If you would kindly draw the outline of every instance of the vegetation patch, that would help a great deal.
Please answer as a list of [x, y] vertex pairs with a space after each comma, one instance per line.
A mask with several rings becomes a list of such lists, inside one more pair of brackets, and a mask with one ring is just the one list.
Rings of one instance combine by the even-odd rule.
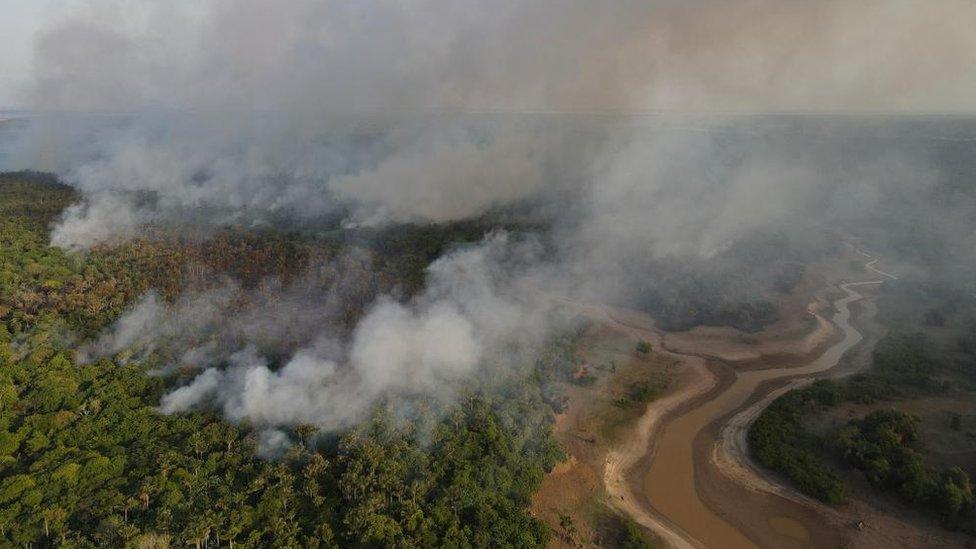
[[957, 466], [940, 471], [927, 467], [917, 449], [920, 439], [917, 417], [895, 410], [878, 410], [859, 420], [853, 421], [837, 435], [835, 442], [837, 448], [848, 464], [863, 472], [871, 484], [880, 489], [894, 492], [908, 504], [926, 509], [938, 515], [946, 526], [955, 527], [973, 510], [973, 488], [967, 473]]
[[821, 442], [815, 437], [806, 434], [801, 427], [800, 420], [805, 406], [811, 399], [822, 404], [818, 397], [823, 394], [820, 387], [813, 387], [808, 389], [793, 391], [776, 400], [757, 419], [750, 430], [748, 436], [751, 454], [760, 464], [784, 475], [804, 493], [825, 502], [834, 504], [843, 502], [846, 497], [846, 489], [841, 479], [811, 450]]
[[604, 547], [614, 547], [624, 549], [650, 549], [657, 546], [653, 537], [649, 534], [631, 518], [604, 508], [596, 520], [600, 534], [600, 545]]
[[821, 380], [806, 388], [789, 392], [775, 401], [757, 419], [748, 434], [751, 454], [762, 465], [783, 474], [801, 491], [824, 502], [835, 504], [844, 502], [848, 491], [842, 480], [821, 457], [823, 448], [828, 448], [850, 466], [862, 472], [870, 483], [879, 489], [896, 493], [908, 504], [937, 515], [947, 527], [958, 527], [972, 514], [974, 506], [973, 490], [968, 473], [957, 467], [938, 470], [926, 466], [919, 450], [921, 439], [917, 418], [896, 410], [878, 410], [859, 420], [855, 420], [832, 436], [823, 438], [804, 432], [801, 418], [813, 407], [829, 407], [848, 402], [865, 404], [892, 399], [945, 393], [951, 385], [936, 377], [944, 365], [937, 350], [919, 334], [888, 336], [878, 344], [873, 355], [872, 369], [867, 373], [841, 381]]
[[[294, 445], [274, 461], [258, 456], [258, 433], [245, 423], [235, 425], [208, 411], [164, 416], [156, 410], [169, 380], [149, 373], [162, 364], [158, 354], [127, 361], [76, 362], [75, 344], [99, 332], [151, 287], [170, 300], [209, 272], [227, 272], [245, 286], [269, 277], [301, 276], [302, 268], [319, 257], [332, 257], [359, 244], [349, 238], [317, 239], [291, 235], [226, 232], [200, 241], [164, 236], [95, 249], [84, 255], [70, 255], [47, 245], [47, 227], [74, 197], [70, 189], [38, 174], [0, 175], [0, 547], [70, 547], [176, 546], [295, 547], [363, 546], [542, 547], [551, 539], [549, 528], [528, 513], [529, 498], [562, 454], [552, 437], [553, 399], [544, 389], [552, 379], [568, 379], [577, 361], [566, 341], [557, 341], [535, 364], [486, 386], [468, 386], [458, 403], [416, 401], [405, 418], [380, 405], [363, 426], [340, 432], [318, 433], [310, 426], [296, 425], [289, 434]], [[342, 307], [346, 321], [353, 322], [377, 293], [413, 284], [432, 252], [468, 239], [474, 232], [411, 232], [420, 241], [387, 250], [382, 246], [359, 248], [376, 261]]]
[[657, 376], [653, 381], [643, 381], [632, 383], [629, 388], [626, 395], [618, 398], [614, 400], [614, 405], [620, 408], [629, 408], [645, 404], [657, 398], [667, 387], [667, 380], [662, 376]]

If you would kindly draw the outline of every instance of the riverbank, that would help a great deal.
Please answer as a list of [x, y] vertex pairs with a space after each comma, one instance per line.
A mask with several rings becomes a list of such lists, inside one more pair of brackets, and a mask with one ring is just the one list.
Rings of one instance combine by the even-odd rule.
[[[671, 384], [666, 391], [644, 407], [638, 417], [606, 405], [612, 399], [615, 374], [587, 389], [569, 387], [569, 408], [557, 419], [556, 438], [572, 458], [548, 476], [534, 503], [537, 514], [559, 532], [561, 519], [572, 517], [579, 539], [597, 539], [600, 534], [592, 518], [594, 508], [607, 507], [627, 516], [656, 535], [666, 546], [687, 547], [715, 546], [730, 547], [754, 547], [755, 543], [697, 497], [696, 479], [702, 478], [694, 442], [701, 428], [684, 429], [671, 426], [701, 419], [697, 415], [725, 395], [738, 377], [728, 361], [672, 349], [668, 339], [675, 334], [660, 331], [648, 314], [596, 305], [565, 302], [566, 307], [592, 320], [597, 328], [581, 346], [584, 351], [605, 347], [603, 356], [589, 357], [589, 362], [605, 360], [614, 355], [604, 352], [625, 340], [623, 355], [616, 349], [617, 357], [623, 359], [637, 341], [651, 342], [653, 361], [670, 363]], [[780, 321], [748, 339], [738, 334], [723, 343], [712, 337], [710, 350], [750, 351], [739, 363], [759, 367], [765, 352], [808, 362], [838, 339], [835, 328], [820, 312], [830, 310], [832, 294], [824, 291], [824, 268], [812, 269], [794, 292], [777, 304], [785, 312]], [[703, 540], [656, 505], [657, 500], [684, 506], [688, 514], [696, 517], [694, 528], [701, 529], [703, 519], [710, 536]], [[600, 424], [617, 424], [616, 433], [608, 436], [594, 436]], [[665, 472], [661, 482], [646, 483], [647, 472], [657, 469]], [[558, 536], [553, 546], [569, 546], [565, 536]], [[679, 442], [668, 438], [668, 433], [679, 433]], [[622, 370], [634, 369], [629, 358]], [[610, 416], [621, 416], [616, 422]]]
[[[801, 387], [823, 377], [841, 377], [857, 373], [871, 366], [870, 351], [886, 331], [874, 319], [876, 308], [871, 295], [881, 280], [847, 283], [840, 286], [845, 295], [836, 300], [832, 322], [843, 333], [843, 338], [805, 366], [757, 371], [736, 371], [736, 381], [727, 392], [733, 393], [743, 384], [751, 385], [752, 378], [763, 378], [742, 405], [714, 421], [694, 437], [695, 493], [707, 507], [736, 527], [754, 544], [761, 547], [851, 547], [862, 548], [963, 546], [963, 537], [939, 528], [925, 527], [878, 504], [877, 497], [855, 497], [843, 505], [834, 507], [825, 505], [798, 492], [776, 475], [753, 464], [746, 443], [746, 434], [752, 422], [766, 406], [787, 391]], [[876, 268], [877, 260], [872, 259], [865, 269], [886, 279], [895, 276]], [[730, 547], [727, 542], [706, 542], [711, 546]]]
[[[551, 547], [574, 547], [579, 545], [616, 546], [614, 538], [625, 521], [630, 520], [654, 535], [658, 543], [683, 547], [681, 537], [658, 525], [659, 518], [646, 513], [648, 506], [629, 490], [622, 473], [645, 454], [656, 411], [673, 399], [687, 394], [692, 386], [707, 381], [707, 376], [694, 364], [688, 364], [660, 351], [660, 337], [649, 318], [638, 313], [611, 311], [601, 306], [565, 303], [568, 309], [589, 319], [593, 323], [578, 343], [578, 352], [586, 370], [596, 381], [585, 384], [568, 383], [564, 388], [567, 399], [566, 409], [555, 418], [554, 435], [570, 458], [558, 465], [546, 478], [532, 502], [533, 513], [548, 524], [556, 534], [551, 543]], [[655, 396], [647, 406], [640, 402], [623, 403], [620, 399], [635, 387], [653, 381]], [[636, 351], [640, 342], [650, 343], [652, 350], [646, 353]], [[612, 319], [615, 314], [628, 315], [630, 324]], [[568, 517], [572, 524], [572, 536], [565, 526]]]
[[[737, 488], [738, 483], [750, 477], [749, 471], [730, 466], [735, 462], [715, 453], [715, 440], [721, 440], [720, 434], [712, 438], [708, 430], [732, 418], [736, 410], [748, 405], [761, 409], [764, 398], [756, 392], [768, 387], [770, 382], [818, 374], [836, 366], [841, 356], [860, 340], [860, 335], [849, 323], [850, 315], [849, 306], [862, 297], [850, 284], [842, 288], [842, 295], [829, 303], [834, 316], [826, 318], [824, 290], [814, 291], [808, 284], [808, 293], [792, 296], [806, 301], [805, 310], [816, 319], [808, 333], [797, 333], [793, 342], [780, 337], [774, 345], [755, 345], [779, 354], [785, 349], [793, 350], [791, 363], [803, 364], [795, 367], [741, 369], [726, 353], [720, 367], [734, 380], [715, 396], [664, 425], [656, 441], [659, 448], [649, 466], [638, 479], [650, 505], [659, 513], [688, 533], [703, 546], [715, 547], [746, 548], [760, 546], [788, 546], [793, 543], [804, 543], [813, 537], [831, 543], [840, 540], [831, 527], [808, 510], [805, 502], [784, 498], [771, 483], [766, 491], [756, 491], [755, 482]], [[760, 527], [738, 528], [736, 518], [720, 510], [731, 502], [741, 508], [743, 491], [755, 493], [758, 497], [747, 497], [754, 522], [761, 521]], [[754, 364], [763, 358], [761, 351], [750, 354], [732, 353], [730, 357]], [[724, 501], [726, 505], [715, 505], [715, 500]], [[738, 420], [747, 424], [748, 415]]]
[[[754, 335], [715, 329], [696, 330], [705, 341], [695, 353], [694, 333], [672, 334], [659, 331], [650, 317], [633, 311], [578, 304], [574, 307], [607, 330], [632, 342], [649, 341], [658, 360], [673, 361], [670, 389], [647, 405], [640, 417], [633, 417], [610, 439], [592, 439], [580, 449], [579, 437], [570, 435], [572, 461], [551, 476], [562, 491], [576, 491], [581, 506], [606, 506], [628, 516], [671, 547], [776, 547], [900, 545], [904, 539], [917, 539], [882, 518], [870, 522], [892, 529], [874, 536], [875, 527], [857, 531], [849, 525], [854, 508], [834, 509], [809, 499], [751, 463], [744, 437], [753, 419], [780, 394], [824, 376], [847, 375], [867, 366], [870, 346], [883, 333], [873, 321], [875, 309], [868, 296], [880, 282], [879, 270], [857, 271], [852, 259], [864, 259], [859, 250], [854, 250], [812, 270], [798, 288], [780, 304], [785, 313], [777, 324]], [[585, 400], [606, 397], [607, 390], [580, 396]], [[575, 424], [563, 436], [580, 426], [580, 417], [566, 420]], [[869, 512], [859, 505], [857, 513]]]

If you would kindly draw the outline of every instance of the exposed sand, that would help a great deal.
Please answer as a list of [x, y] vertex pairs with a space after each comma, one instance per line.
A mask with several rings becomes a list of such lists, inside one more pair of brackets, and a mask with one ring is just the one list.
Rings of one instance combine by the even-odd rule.
[[[693, 452], [693, 439], [721, 409], [713, 406], [717, 399], [728, 396], [728, 389], [735, 379], [726, 375], [724, 382], [711, 370], [705, 357], [675, 352], [666, 347], [665, 334], [655, 328], [652, 318], [642, 313], [597, 305], [565, 304], [605, 325], [629, 335], [635, 340], [646, 340], [654, 346], [655, 352], [675, 359], [679, 365], [675, 382], [668, 394], [651, 402], [618, 445], [608, 449], [603, 456], [602, 482], [608, 504], [650, 530], [670, 547], [756, 547], [754, 543], [733, 525], [714, 512], [697, 497], [695, 482], [696, 457]], [[763, 347], [769, 352], [791, 349], [820, 349], [835, 333], [833, 325], [816, 313], [824, 306], [815, 299], [806, 308], [816, 321], [807, 325], [808, 333], [798, 333], [801, 345], [785, 337], [774, 346]], [[566, 476], [565, 482], [580, 482], [588, 475], [574, 467], [575, 459], [557, 469], [549, 477]], [[777, 528], [787, 531], [802, 529], [787, 518], [774, 517]], [[776, 329], [796, 331], [795, 324], [784, 329], [785, 321]], [[667, 433], [677, 433], [683, 440], [672, 440]], [[694, 517], [691, 521], [681, 522], [674, 517]], [[547, 491], [566, 491], [561, 487], [547, 487]], [[589, 453], [592, 448], [581, 448], [580, 452]], [[681, 507], [682, 513], [674, 513], [674, 507]], [[567, 492], [566, 497], [580, 497]], [[665, 449], [659, 456], [658, 448]]]
[[[755, 466], [748, 457], [747, 429], [765, 407], [783, 393], [826, 376], [848, 375], [869, 364], [865, 351], [857, 346], [864, 336], [852, 323], [852, 307], [864, 297], [858, 290], [877, 286], [882, 280], [866, 280], [835, 286], [802, 289], [795, 297], [808, 296], [806, 305], [780, 304], [794, 315], [749, 338], [725, 329], [700, 329], [675, 335], [656, 331], [652, 318], [637, 312], [598, 306], [573, 304], [577, 309], [606, 325], [653, 344], [656, 352], [677, 360], [675, 383], [667, 394], [651, 402], [617, 445], [603, 452], [602, 485], [608, 504], [655, 533], [668, 547], [779, 547], [848, 546], [853, 547], [938, 546], [955, 537], [928, 531], [887, 515], [863, 501], [853, 501], [840, 509], [823, 505], [786, 486], [774, 475]], [[876, 268], [877, 260], [853, 246], [854, 253], [871, 259], [865, 268], [887, 279], [895, 276]], [[868, 522], [863, 530], [852, 529], [849, 524], [855, 516]], [[864, 301], [866, 312], [864, 322], [870, 321], [875, 307]], [[710, 355], [723, 359], [710, 365]]]
[[[670, 547], [689, 548], [702, 546], [693, 536], [645, 504], [636, 494], [628, 477], [628, 473], [643, 460], [653, 459], [655, 447], [652, 436], [657, 433], [664, 418], [686, 404], [704, 395], [717, 385], [717, 378], [707, 369], [704, 358], [672, 355], [682, 359], [683, 371], [677, 389], [666, 396], [650, 403], [632, 430], [632, 435], [627, 437], [623, 445], [609, 451], [606, 457], [603, 479], [612, 506], [632, 517], [636, 522], [651, 530]], [[657, 345], [661, 344], [661, 336], [649, 328], [641, 328], [637, 324], [620, 322], [608, 311], [607, 316], [609, 321]]]
[[[710, 399], [672, 419], [655, 438], [656, 451], [643, 480], [643, 490], [655, 514], [664, 518], [662, 522], [683, 535], [683, 542], [713, 547], [802, 546], [811, 541], [837, 543], [839, 533], [831, 531], [842, 520], [838, 513], [759, 473], [748, 460], [746, 437], [748, 426], [769, 403], [786, 391], [812, 381], [837, 366], [842, 356], [862, 339], [861, 333], [850, 324], [850, 305], [864, 297], [854, 288], [877, 285], [880, 281], [872, 280], [841, 285], [843, 295], [832, 304], [835, 312], [832, 322], [819, 313], [824, 307], [820, 295], [809, 303], [807, 311], [817, 319], [811, 331], [791, 341], [787, 338], [760, 339], [752, 346], [761, 350], [742, 354], [734, 342], [723, 350], [720, 340], [713, 338], [704, 349], [716, 352], [724, 359], [758, 360], [766, 353], [788, 353], [800, 358], [800, 366], [737, 371], [733, 383]], [[763, 511], [749, 520], [748, 535], [701, 497], [703, 478], [717, 479], [714, 475], [702, 475], [709, 466], [736, 484], [755, 493], [753, 509]], [[709, 430], [724, 424], [718, 443], [708, 442]], [[829, 521], [810, 514], [811, 507], [819, 514], [831, 514]], [[772, 388], [768, 384], [780, 379], [789, 381]], [[790, 321], [784, 320], [778, 329], [781, 333], [794, 330], [782, 328]], [[736, 506], [730, 500], [722, 506]], [[695, 346], [690, 345], [682, 350], [691, 351]], [[735, 491], [726, 490], [726, 499]], [[717, 491], [710, 486], [712, 497]]]
[[763, 382], [777, 378], [790, 377], [790, 381], [777, 389], [770, 391], [760, 399], [733, 415], [721, 430], [720, 443], [715, 445], [711, 460], [726, 474], [749, 488], [776, 494], [805, 504], [816, 505], [816, 501], [788, 487], [775, 483], [756, 473], [759, 469], [752, 461], [749, 455], [747, 437], [750, 426], [766, 407], [786, 392], [811, 384], [823, 373], [837, 366], [842, 356], [862, 340], [863, 336], [850, 322], [851, 315], [849, 305], [863, 298], [854, 288], [879, 284], [880, 280], [843, 284], [840, 288], [847, 294], [835, 303], [837, 312], [831, 321], [843, 332], [843, 339], [831, 347], [805, 367], [743, 372], [735, 384], [742, 385], [750, 394]]

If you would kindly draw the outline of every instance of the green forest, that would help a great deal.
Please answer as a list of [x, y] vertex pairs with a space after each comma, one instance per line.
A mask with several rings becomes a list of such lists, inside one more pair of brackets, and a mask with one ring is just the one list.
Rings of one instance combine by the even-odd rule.
[[[805, 388], [791, 391], [773, 402], [751, 426], [748, 436], [751, 453], [758, 463], [783, 475], [802, 492], [829, 504], [841, 504], [849, 498], [849, 488], [839, 473], [838, 465], [858, 471], [877, 490], [894, 494], [910, 507], [929, 513], [947, 527], [976, 534], [974, 520], [974, 488], [969, 473], [957, 466], [938, 469], [926, 464], [923, 452], [925, 440], [917, 416], [892, 408], [882, 407], [861, 418], [852, 419], [838, 431], [825, 436], [810, 433], [804, 427], [803, 418], [818, 407], [824, 409], [847, 403], [880, 404], [945, 395], [954, 390], [967, 390], [973, 381], [975, 354], [966, 355], [965, 338], [951, 345], [951, 350], [936, 344], [920, 333], [892, 333], [883, 338], [874, 349], [869, 371], [839, 380], [823, 379]], [[953, 386], [949, 376], [954, 376], [959, 388]], [[969, 367], [960, 369], [963, 361]]]
[[48, 226], [75, 197], [72, 190], [39, 173], [0, 175], [0, 545], [26, 547], [274, 547], [375, 546], [530, 547], [544, 545], [552, 534], [527, 511], [530, 496], [561, 454], [551, 435], [552, 408], [543, 389], [550, 378], [570, 375], [575, 366], [565, 340], [532, 364], [487, 388], [471, 386], [455, 404], [419, 403], [409, 418], [394, 416], [382, 404], [364, 424], [344, 432], [320, 433], [310, 424], [293, 428], [293, 447], [277, 460], [258, 457], [256, 432], [245, 423], [233, 425], [210, 411], [163, 416], [156, 409], [170, 379], [149, 374], [159, 358], [152, 354], [139, 361], [100, 360], [81, 364], [76, 349], [113, 321], [151, 287], [169, 301], [213, 272], [229, 273], [243, 285], [258, 284], [266, 276], [293, 277], [316, 258], [330, 258], [354, 246], [368, 257], [361, 282], [343, 303], [344, 318], [351, 324], [377, 294], [398, 287], [406, 296], [422, 287], [425, 266], [451, 245], [480, 239], [486, 230], [477, 224], [409, 228], [385, 234], [334, 233], [312, 240], [301, 236], [228, 231], [197, 240], [155, 235], [73, 254], [48, 246]]

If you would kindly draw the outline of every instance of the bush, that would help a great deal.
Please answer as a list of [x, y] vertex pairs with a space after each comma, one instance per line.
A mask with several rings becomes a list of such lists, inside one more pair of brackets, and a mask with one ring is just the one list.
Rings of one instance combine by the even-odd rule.
[[912, 446], [919, 442], [918, 418], [896, 410], [879, 410], [870, 414], [863, 419], [854, 421], [837, 436], [836, 445], [847, 462], [864, 473], [869, 482], [881, 489], [895, 492], [908, 504], [937, 513], [947, 526], [956, 526], [960, 519], [971, 512], [973, 507], [973, 493], [969, 475], [957, 467], [940, 472], [926, 466], [921, 456]]
[[784, 475], [802, 492], [826, 503], [835, 504], [843, 502], [846, 498], [846, 489], [839, 477], [817, 458], [809, 448], [821, 441], [804, 436], [800, 423], [801, 408], [805, 402], [819, 398], [833, 398], [834, 393], [829, 385], [819, 383], [809, 388], [788, 393], [769, 406], [759, 417], [750, 429], [748, 436], [751, 454], [760, 464]]

